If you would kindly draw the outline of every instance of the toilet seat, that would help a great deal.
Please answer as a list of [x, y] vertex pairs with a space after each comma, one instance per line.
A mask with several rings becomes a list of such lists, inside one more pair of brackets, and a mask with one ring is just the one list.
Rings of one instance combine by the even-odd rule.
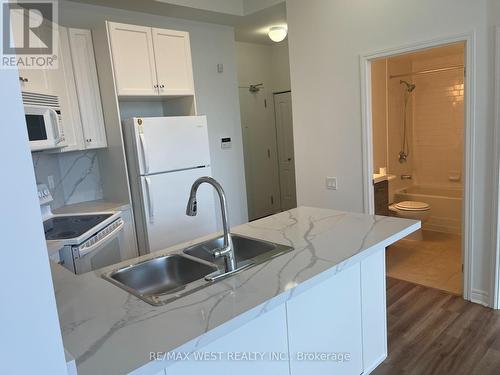
[[412, 201], [405, 201], [397, 203], [393, 206], [398, 209], [404, 211], [426, 211], [430, 209], [430, 205], [424, 202]]

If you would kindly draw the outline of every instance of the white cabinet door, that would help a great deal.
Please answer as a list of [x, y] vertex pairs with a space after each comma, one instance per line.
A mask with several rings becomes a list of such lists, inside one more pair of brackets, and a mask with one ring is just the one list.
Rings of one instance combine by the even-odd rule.
[[362, 308], [363, 328], [363, 355], [364, 373], [367, 374], [374, 370], [387, 356], [387, 334], [386, 289], [385, 266], [385, 248], [381, 247], [377, 252], [366, 258], [361, 263]]
[[194, 90], [191, 55], [189, 33], [185, 32], [163, 29], [153, 28], [152, 31], [157, 75], [160, 95], [194, 95]]
[[[189, 361], [179, 362], [166, 369], [166, 375], [192, 375], [196, 374], [211, 375], [231, 374], [244, 375], [289, 375], [289, 365], [287, 360], [272, 360], [271, 354], [287, 353], [287, 333], [285, 304], [265, 313], [256, 319], [203, 348], [197, 355], [204, 353], [212, 354], [221, 353], [222, 358], [215, 360], [193, 360], [194, 355], [192, 354]], [[239, 353], [263, 353], [263, 360], [260, 356], [255, 360], [240, 360], [236, 357], [231, 355]]]
[[156, 71], [155, 70], [154, 53], [152, 39], [152, 29], [148, 27], [108, 22], [110, 42], [114, 72], [118, 95], [131, 96], [158, 95]]
[[64, 152], [84, 149], [82, 126], [75, 82], [73, 67], [71, 57], [68, 34], [67, 28], [58, 26], [59, 36], [59, 58], [58, 69], [49, 72], [50, 76], [50, 85], [53, 92], [59, 96], [60, 101], [62, 121], [65, 141], [67, 146], [53, 152]]
[[46, 69], [19, 69], [19, 78], [21, 86], [22, 91], [42, 93], [55, 94], [50, 86], [50, 71]]
[[107, 145], [103, 113], [96, 66], [92, 38], [90, 30], [76, 29], [69, 29], [69, 38], [74, 72], [82, 125], [85, 145], [86, 149], [100, 148], [108, 146]]
[[[342, 271], [331, 278], [298, 295], [287, 302], [287, 309], [291, 375], [307, 375], [311, 374], [320, 375], [328, 374], [343, 375], [358, 375], [363, 372], [362, 363], [362, 351], [360, 265], [356, 264], [349, 268]], [[330, 355], [328, 357], [318, 358], [308, 357], [316, 354]], [[307, 358], [303, 353], [308, 353]], [[342, 358], [346, 360], [337, 360]]]

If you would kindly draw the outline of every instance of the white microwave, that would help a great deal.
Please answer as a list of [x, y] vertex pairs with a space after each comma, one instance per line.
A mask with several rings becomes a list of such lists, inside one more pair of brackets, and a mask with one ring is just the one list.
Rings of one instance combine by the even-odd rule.
[[31, 151], [36, 151], [59, 148], [66, 146], [62, 124], [62, 120], [61, 111], [59, 105], [59, 100], [57, 96], [43, 94], [29, 93], [23, 92], [23, 98], [27, 130]]

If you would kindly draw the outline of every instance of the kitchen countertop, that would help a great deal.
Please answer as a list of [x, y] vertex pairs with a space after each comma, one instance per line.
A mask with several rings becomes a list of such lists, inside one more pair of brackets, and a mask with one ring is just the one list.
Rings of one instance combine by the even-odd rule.
[[85, 213], [99, 212], [116, 211], [124, 210], [130, 208], [130, 204], [126, 203], [122, 203], [114, 202], [103, 200], [97, 200], [93, 201], [89, 201], [68, 205], [52, 210], [55, 215], [62, 214]]
[[[150, 362], [150, 352], [187, 351], [197, 350], [254, 319], [267, 310], [285, 302], [292, 296], [332, 276], [347, 266], [358, 262], [381, 246], [387, 246], [420, 228], [420, 222], [390, 217], [374, 216], [307, 207], [301, 207], [233, 228], [234, 233], [293, 246], [295, 250], [237, 274], [163, 306], [151, 306], [100, 277], [103, 272], [133, 263], [138, 260], [129, 260], [105, 269], [77, 276], [56, 264], [51, 264], [60, 322], [65, 347], [76, 360], [79, 375], [94, 374], [120, 374], [134, 371], [134, 374], [145, 374], [160, 370], [167, 364], [156, 361]], [[144, 259], [184, 248], [186, 243], [139, 258]], [[196, 243], [203, 239], [199, 239], [188, 244]]]
[[391, 174], [373, 174], [373, 182], [374, 184], [379, 182], [386, 181], [390, 181], [396, 179], [396, 176]]

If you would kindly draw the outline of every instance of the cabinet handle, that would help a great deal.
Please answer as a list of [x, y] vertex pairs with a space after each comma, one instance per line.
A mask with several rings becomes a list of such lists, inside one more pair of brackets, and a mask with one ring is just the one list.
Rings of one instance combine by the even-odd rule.
[[85, 142], [91, 143], [92, 141], [92, 139], [90, 138], [85, 140], [87, 141]]
[[156, 85], [153, 86], [155, 89], [158, 88], [158, 84], [154, 84]]
[[166, 86], [163, 84], [159, 86], [161, 87], [160, 88], [162, 89]]
[[19, 80], [22, 82], [28, 82], [28, 78], [22, 77], [20, 75]]

